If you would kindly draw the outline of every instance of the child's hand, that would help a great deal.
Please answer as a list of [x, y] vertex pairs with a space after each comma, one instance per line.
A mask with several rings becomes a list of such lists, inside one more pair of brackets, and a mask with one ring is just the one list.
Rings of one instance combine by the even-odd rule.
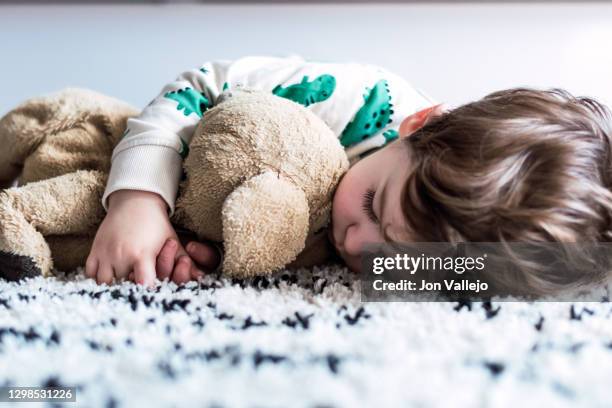
[[156, 258], [164, 244], [169, 238], [176, 238], [176, 234], [170, 223], [167, 211], [167, 205], [159, 195], [149, 192], [130, 190], [119, 190], [109, 195], [109, 207], [108, 212], [97, 232], [88, 258], [86, 262], [86, 276], [97, 280], [97, 282], [111, 284], [114, 279], [129, 279], [143, 285], [150, 286], [154, 285], [156, 274]]
[[200, 267], [206, 270], [214, 270], [220, 262], [220, 256], [215, 248], [211, 245], [195, 241], [192, 241], [187, 244], [187, 253], [181, 255], [182, 246], [177, 240], [171, 239], [167, 241], [157, 257], [157, 277], [161, 280], [168, 278], [177, 284], [188, 282], [190, 280], [195, 280], [202, 276], [203, 272], [194, 265], [193, 262], [197, 263]]

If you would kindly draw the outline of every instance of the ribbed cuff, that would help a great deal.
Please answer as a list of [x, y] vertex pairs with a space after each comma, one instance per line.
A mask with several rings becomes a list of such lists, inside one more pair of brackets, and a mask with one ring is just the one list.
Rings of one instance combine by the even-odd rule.
[[152, 192], [160, 195], [168, 205], [170, 217], [174, 212], [175, 202], [182, 170], [182, 159], [178, 152], [171, 147], [158, 145], [145, 145], [141, 144], [121, 151], [114, 156], [106, 188], [102, 198], [102, 205], [108, 211], [107, 197], [115, 191], [127, 189]]

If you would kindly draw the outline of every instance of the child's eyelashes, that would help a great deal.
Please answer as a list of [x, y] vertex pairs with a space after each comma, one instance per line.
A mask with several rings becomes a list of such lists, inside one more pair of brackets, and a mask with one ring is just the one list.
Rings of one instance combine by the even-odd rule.
[[375, 193], [375, 191], [370, 189], [368, 189], [364, 195], [363, 197], [362, 208], [364, 212], [372, 222], [377, 223], [378, 221], [374, 212], [373, 207], [373, 201]]

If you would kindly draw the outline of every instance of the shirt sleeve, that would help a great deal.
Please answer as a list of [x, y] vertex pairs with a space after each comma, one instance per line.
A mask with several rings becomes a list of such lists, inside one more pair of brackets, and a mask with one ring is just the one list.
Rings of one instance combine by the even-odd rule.
[[172, 216], [182, 171], [182, 162], [188, 151], [188, 147], [196, 127], [205, 111], [213, 105], [222, 90], [229, 61], [207, 62], [200, 67], [191, 69], [182, 73], [173, 81], [164, 86], [161, 91], [142, 111], [139, 115], [128, 119], [126, 129], [123, 137], [113, 150], [108, 181], [102, 199], [103, 208], [108, 209], [107, 199], [112, 192], [124, 189], [147, 191], [159, 194], [167, 204]]

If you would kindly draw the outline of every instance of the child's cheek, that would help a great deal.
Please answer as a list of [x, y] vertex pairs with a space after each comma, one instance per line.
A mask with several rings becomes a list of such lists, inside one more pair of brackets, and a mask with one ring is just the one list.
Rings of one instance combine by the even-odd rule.
[[332, 204], [332, 221], [339, 221], [342, 215], [346, 213], [347, 207], [346, 209], [349, 199], [349, 194], [351, 185], [350, 180], [350, 175], [347, 173], [342, 179], [339, 184], [334, 194]]
[[342, 230], [347, 225], [347, 218], [350, 213], [350, 192], [351, 188], [350, 181], [346, 176], [340, 182], [334, 194], [332, 203], [331, 220], [331, 226], [334, 232], [336, 239], [340, 239]]

